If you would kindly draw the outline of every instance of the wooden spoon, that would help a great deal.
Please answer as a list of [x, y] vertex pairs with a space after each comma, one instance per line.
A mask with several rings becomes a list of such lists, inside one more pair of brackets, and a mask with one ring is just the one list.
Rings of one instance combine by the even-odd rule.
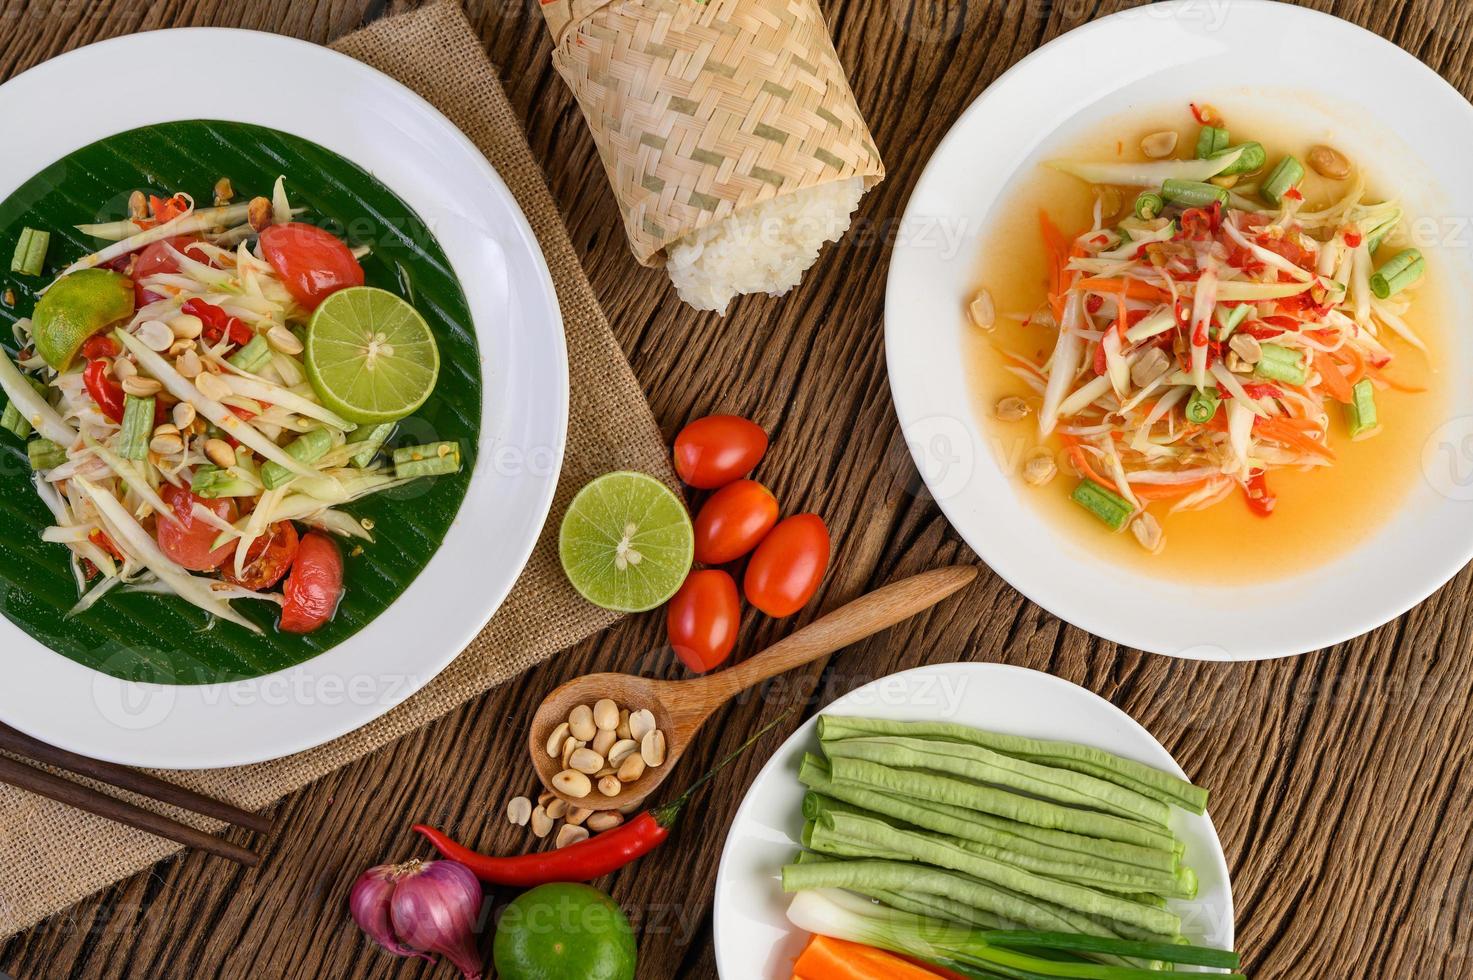
[[[890, 584], [850, 602], [779, 641], [765, 651], [723, 671], [690, 680], [664, 681], [617, 673], [591, 674], [571, 680], [550, 693], [535, 712], [528, 746], [539, 778], [546, 788], [572, 806], [595, 810], [608, 810], [637, 804], [658, 788], [693, 741], [696, 732], [713, 711], [735, 695], [767, 679], [819, 659], [923, 611], [970, 583], [978, 575], [976, 566], [953, 566], [928, 571]], [[604, 796], [597, 788], [597, 777], [590, 777], [594, 790], [580, 799], [555, 790], [552, 778], [564, 769], [560, 757], [549, 756], [546, 745], [557, 726], [568, 720], [571, 710], [578, 705], [592, 706], [604, 697], [631, 711], [649, 708], [666, 740], [665, 759], [659, 767], [648, 767], [641, 778], [625, 786], [617, 796]]]

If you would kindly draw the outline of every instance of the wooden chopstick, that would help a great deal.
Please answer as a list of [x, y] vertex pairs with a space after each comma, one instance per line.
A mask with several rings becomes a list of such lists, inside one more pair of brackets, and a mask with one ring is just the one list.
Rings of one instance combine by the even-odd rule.
[[[0, 754], [0, 781], [106, 818], [251, 867], [259, 864], [260, 856], [249, 849], [20, 761]], [[0, 749], [73, 771], [126, 790], [268, 834], [272, 827], [272, 821], [135, 770], [81, 756], [40, 742], [9, 727], [0, 724]]]
[[171, 805], [265, 834], [271, 833], [274, 820], [263, 815], [255, 814], [131, 768], [94, 759], [49, 745], [4, 724], [0, 724], [0, 749], [39, 762], [76, 772], [107, 784]]

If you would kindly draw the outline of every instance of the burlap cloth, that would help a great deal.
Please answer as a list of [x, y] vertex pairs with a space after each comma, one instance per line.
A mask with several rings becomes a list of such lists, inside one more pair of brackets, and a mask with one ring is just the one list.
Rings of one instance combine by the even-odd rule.
[[[584, 275], [553, 200], [493, 68], [457, 4], [443, 3], [372, 25], [337, 42], [333, 47], [398, 79], [430, 101], [476, 143], [515, 195], [537, 236], [551, 270], [564, 317], [570, 368], [571, 403], [566, 457], [551, 518], [521, 579], [487, 627], [443, 674], [413, 698], [374, 723], [315, 750], [260, 765], [208, 772], [164, 773], [165, 777], [253, 811], [412, 731], [613, 622], [618, 616], [592, 607], [573, 592], [562, 573], [556, 551], [556, 527], [570, 496], [589, 479], [608, 470], [634, 468], [672, 480], [666, 448], [642, 393]], [[0, 940], [180, 850], [177, 845], [0, 785]]]

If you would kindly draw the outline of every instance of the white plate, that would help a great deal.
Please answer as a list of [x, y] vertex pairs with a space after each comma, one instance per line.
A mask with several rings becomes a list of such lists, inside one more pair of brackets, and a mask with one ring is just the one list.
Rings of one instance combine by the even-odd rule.
[[[1169, 754], [1146, 730], [1103, 698], [1059, 678], [1021, 667], [981, 663], [953, 663], [922, 667], [881, 678], [835, 701], [821, 712], [903, 720], [948, 720], [1004, 733], [1089, 744], [1179, 775], [1185, 775]], [[726, 980], [787, 980], [807, 937], [789, 924], [785, 914], [790, 897], [781, 890], [780, 870], [797, 853], [804, 791], [796, 776], [804, 752], [818, 750], [815, 717], [798, 729], [773, 756], [757, 776], [737, 812], [724, 847], [716, 884], [714, 926], [718, 970]], [[1226, 861], [1211, 818], [1176, 810], [1171, 827], [1186, 846], [1184, 861], [1199, 874], [1199, 897], [1193, 901], [1171, 903], [1183, 919], [1184, 936], [1226, 949], [1234, 943], [1233, 903]]]
[[[530, 228], [508, 190], [475, 146], [432, 106], [398, 82], [346, 56], [301, 41], [248, 31], [189, 29], [122, 37], [67, 53], [0, 86], [0, 118], [17, 138], [0, 139], [0, 199], [60, 157], [106, 136], [163, 121], [211, 118], [263, 125], [311, 140], [366, 168], [410, 205], [436, 236], [461, 283], [473, 317], [483, 365], [481, 439], [467, 495], [443, 545], [403, 595], [368, 627], [325, 654], [277, 674], [231, 684], [179, 687], [127, 683], [94, 671], [54, 653], [0, 619], [0, 649], [10, 681], [0, 687], [0, 720], [57, 746], [118, 763], [174, 768], [209, 768], [257, 762], [311, 748], [362, 726], [412, 695], [445, 668], [491, 617], [523, 568], [547, 516], [562, 459], [567, 419], [567, 360], [561, 317], [548, 271]], [[233, 96], [199, 80], [218, 77], [221, 62], [260, 66]]]
[[[1447, 309], [1460, 312], [1473, 305], [1472, 187], [1465, 166], [1473, 156], [1473, 110], [1455, 90], [1403, 50], [1345, 21], [1298, 7], [1247, 0], [1221, 5], [1188, 0], [1136, 8], [1080, 27], [1031, 54], [990, 87], [959, 119], [926, 168], [909, 202], [888, 278], [886, 344], [890, 383], [901, 426], [920, 471], [945, 514], [972, 548], [1012, 586], [1057, 616], [1112, 641], [1148, 651], [1204, 659], [1256, 659], [1305, 652], [1355, 637], [1403, 613], [1453, 576], [1473, 555], [1473, 335], [1452, 325], [1441, 383], [1453, 392], [1444, 425], [1423, 450], [1423, 472], [1393, 518], [1380, 526], [1355, 531], [1361, 541], [1344, 556], [1302, 574], [1256, 586], [1202, 587], [1143, 575], [1108, 562], [1097, 552], [1062, 535], [1040, 509], [1019, 498], [1028, 489], [1004, 474], [976, 418], [959, 347], [965, 304], [977, 282], [981, 235], [1008, 180], [1050, 156], [1049, 148], [1105, 117], [1224, 94], [1271, 108], [1276, 119], [1301, 120], [1315, 132], [1329, 132], [1353, 156], [1394, 179], [1411, 212], [1435, 223], [1422, 245], [1447, 292]], [[1290, 84], [1302, 99], [1254, 85]]]

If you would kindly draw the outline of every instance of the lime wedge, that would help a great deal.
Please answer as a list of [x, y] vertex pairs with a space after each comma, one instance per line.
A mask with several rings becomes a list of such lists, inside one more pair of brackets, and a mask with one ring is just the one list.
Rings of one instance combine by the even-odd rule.
[[439, 368], [439, 355], [435, 339], [426, 321], [409, 303], [394, 294], [372, 287], [349, 287], [329, 295], [316, 310], [307, 329], [304, 357], [308, 377], [322, 404], [349, 421], [360, 424], [378, 424], [402, 419], [423, 404], [434, 388]]
[[560, 556], [565, 573], [576, 590], [595, 605], [618, 611], [635, 612], [651, 609], [665, 602], [680, 588], [693, 562], [693, 528], [683, 501], [664, 484], [646, 474], [624, 471], [602, 475], [583, 487], [570, 504], [560, 529]]
[[96, 268], [77, 271], [60, 279], [38, 300], [33, 313], [33, 334], [36, 350], [48, 364], [59, 372], [65, 371], [85, 341], [93, 335], [133, 315], [135, 308], [134, 288], [131, 281], [119, 272]]

